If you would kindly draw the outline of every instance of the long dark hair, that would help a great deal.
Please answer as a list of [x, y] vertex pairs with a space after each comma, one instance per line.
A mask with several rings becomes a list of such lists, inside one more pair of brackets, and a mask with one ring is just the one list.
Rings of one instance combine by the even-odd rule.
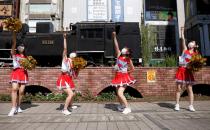
[[[26, 55], [25, 52], [25, 47], [23, 43], [22, 43], [18, 45], [16, 49], [17, 51], [16, 52], [17, 54], [21, 54]], [[24, 49], [22, 53], [19, 52], [18, 47], [24, 47]]]

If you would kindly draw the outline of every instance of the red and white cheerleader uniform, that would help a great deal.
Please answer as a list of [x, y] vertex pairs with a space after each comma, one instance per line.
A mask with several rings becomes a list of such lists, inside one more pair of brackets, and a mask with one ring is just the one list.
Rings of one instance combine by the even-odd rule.
[[27, 84], [28, 82], [28, 74], [26, 70], [22, 67], [20, 65], [20, 60], [26, 58], [23, 54], [15, 54], [17, 55], [13, 55], [13, 70], [11, 74], [10, 81], [10, 83], [14, 83], [12, 82], [23, 84]]
[[178, 83], [193, 84], [195, 80], [194, 81], [194, 77], [192, 71], [191, 71], [187, 68], [187, 64], [189, 63], [191, 58], [193, 54], [196, 54], [194, 53], [190, 53], [189, 50], [186, 50], [179, 58], [179, 67], [176, 73], [176, 82]]
[[117, 59], [116, 68], [117, 71], [114, 78], [111, 83], [112, 86], [122, 86], [127, 85], [125, 86], [132, 84], [136, 82], [136, 81], [128, 72], [128, 64], [130, 63], [130, 59], [129, 58], [125, 58], [121, 56], [120, 55]]
[[73, 90], [75, 89], [75, 87], [74, 83], [72, 79], [73, 71], [71, 68], [71, 64], [69, 63], [73, 62], [70, 60], [72, 59], [66, 58], [62, 61], [61, 73], [62, 72], [57, 81], [57, 85], [56, 83], [58, 89], [60, 90], [70, 88]]

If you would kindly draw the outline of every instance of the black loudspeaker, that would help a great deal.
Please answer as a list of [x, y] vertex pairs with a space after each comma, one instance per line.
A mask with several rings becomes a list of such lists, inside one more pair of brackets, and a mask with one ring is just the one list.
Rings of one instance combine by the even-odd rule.
[[50, 22], [37, 22], [36, 25], [36, 33], [52, 33], [54, 29], [53, 24]]

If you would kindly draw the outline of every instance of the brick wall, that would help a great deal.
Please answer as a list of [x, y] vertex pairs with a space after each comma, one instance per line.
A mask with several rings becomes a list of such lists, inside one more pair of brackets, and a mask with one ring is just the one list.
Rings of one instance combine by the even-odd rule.
[[[137, 83], [131, 86], [137, 90], [141, 93], [143, 97], [146, 96], [173, 96], [175, 91], [176, 85], [174, 78], [175, 78], [176, 68], [146, 68], [138, 67], [140, 68], [135, 68], [135, 73], [134, 71], [133, 75], [137, 81]], [[74, 80], [77, 90], [83, 92], [87, 90], [89, 90], [95, 95], [96, 95], [104, 89], [109, 86], [110, 83], [114, 75], [114, 71], [109, 67], [89, 67], [81, 71], [78, 78]], [[58, 77], [60, 74], [60, 68], [57, 68], [43, 67], [41, 68], [37, 68], [33, 70], [28, 72], [29, 74], [29, 84], [27, 85], [37, 85], [45, 87], [52, 91], [57, 91], [56, 86], [56, 81]], [[9, 93], [9, 89], [10, 85], [8, 82], [9, 82], [10, 74], [12, 70], [11, 68], [0, 68], [0, 94], [5, 93]], [[210, 67], [205, 67], [207, 68], [203, 68], [200, 72], [195, 73], [196, 84], [210, 84]], [[147, 82], [147, 71], [150, 70], [155, 70], [156, 74], [156, 82], [150, 83]]]

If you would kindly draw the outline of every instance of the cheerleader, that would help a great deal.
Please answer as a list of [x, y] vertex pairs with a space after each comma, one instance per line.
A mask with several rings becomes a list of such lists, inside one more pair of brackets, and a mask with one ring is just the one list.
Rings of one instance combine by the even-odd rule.
[[59, 90], [63, 90], [67, 95], [66, 102], [65, 100], [64, 110], [63, 108], [62, 112], [64, 115], [69, 115], [72, 113], [67, 110], [70, 105], [73, 110], [77, 108], [77, 106], [71, 106], [72, 105], [72, 101], [74, 94], [75, 86], [73, 80], [72, 82], [72, 78], [76, 75], [75, 74], [72, 68], [73, 67], [72, 62], [72, 58], [76, 57], [76, 53], [70, 53], [70, 58], [67, 57], [67, 45], [66, 38], [66, 34], [65, 32], [63, 36], [64, 38], [64, 46], [62, 62], [61, 70], [61, 74], [58, 79], [57, 82], [57, 87]]
[[187, 67], [188, 63], [189, 63], [192, 56], [192, 55], [196, 53], [196, 51], [195, 49], [197, 46], [195, 42], [196, 41], [192, 41], [188, 43], [188, 50], [185, 43], [184, 30], [184, 29], [182, 26], [181, 31], [181, 39], [182, 49], [182, 54], [179, 58], [179, 67], [176, 73], [176, 81], [177, 85], [176, 90], [176, 104], [174, 110], [178, 111], [180, 110], [180, 106], [179, 103], [181, 90], [183, 86], [186, 86], [189, 97], [189, 104], [190, 102], [189, 109], [190, 111], [194, 112], [195, 110], [193, 106], [194, 97], [193, 93], [192, 86], [194, 82], [194, 78], [193, 74]]
[[116, 65], [115, 64], [116, 73], [114, 78], [112, 81], [111, 85], [116, 87], [117, 91], [117, 96], [119, 100], [120, 104], [117, 108], [119, 112], [120, 110], [123, 114], [127, 114], [131, 112], [131, 108], [128, 105], [128, 103], [124, 95], [124, 92], [127, 86], [131, 84], [135, 83], [136, 80], [130, 75], [134, 70], [134, 66], [130, 57], [131, 56], [131, 52], [129, 48], [123, 48], [120, 52], [118, 42], [116, 36], [116, 32], [114, 32], [112, 33], [115, 47], [115, 50], [117, 58]]
[[11, 53], [13, 60], [13, 70], [11, 75], [11, 79], [10, 82], [12, 86], [11, 94], [12, 102], [12, 108], [9, 113], [8, 116], [14, 116], [14, 114], [23, 112], [22, 111], [21, 107], [20, 109], [21, 100], [24, 94], [25, 85], [28, 83], [28, 74], [26, 70], [22, 67], [20, 65], [20, 60], [26, 58], [26, 56], [24, 54], [24, 47], [25, 46], [21, 45], [17, 47], [17, 53], [18, 51], [17, 55], [15, 51], [16, 43], [16, 35], [17, 34], [13, 33], [13, 41], [12, 46]]

